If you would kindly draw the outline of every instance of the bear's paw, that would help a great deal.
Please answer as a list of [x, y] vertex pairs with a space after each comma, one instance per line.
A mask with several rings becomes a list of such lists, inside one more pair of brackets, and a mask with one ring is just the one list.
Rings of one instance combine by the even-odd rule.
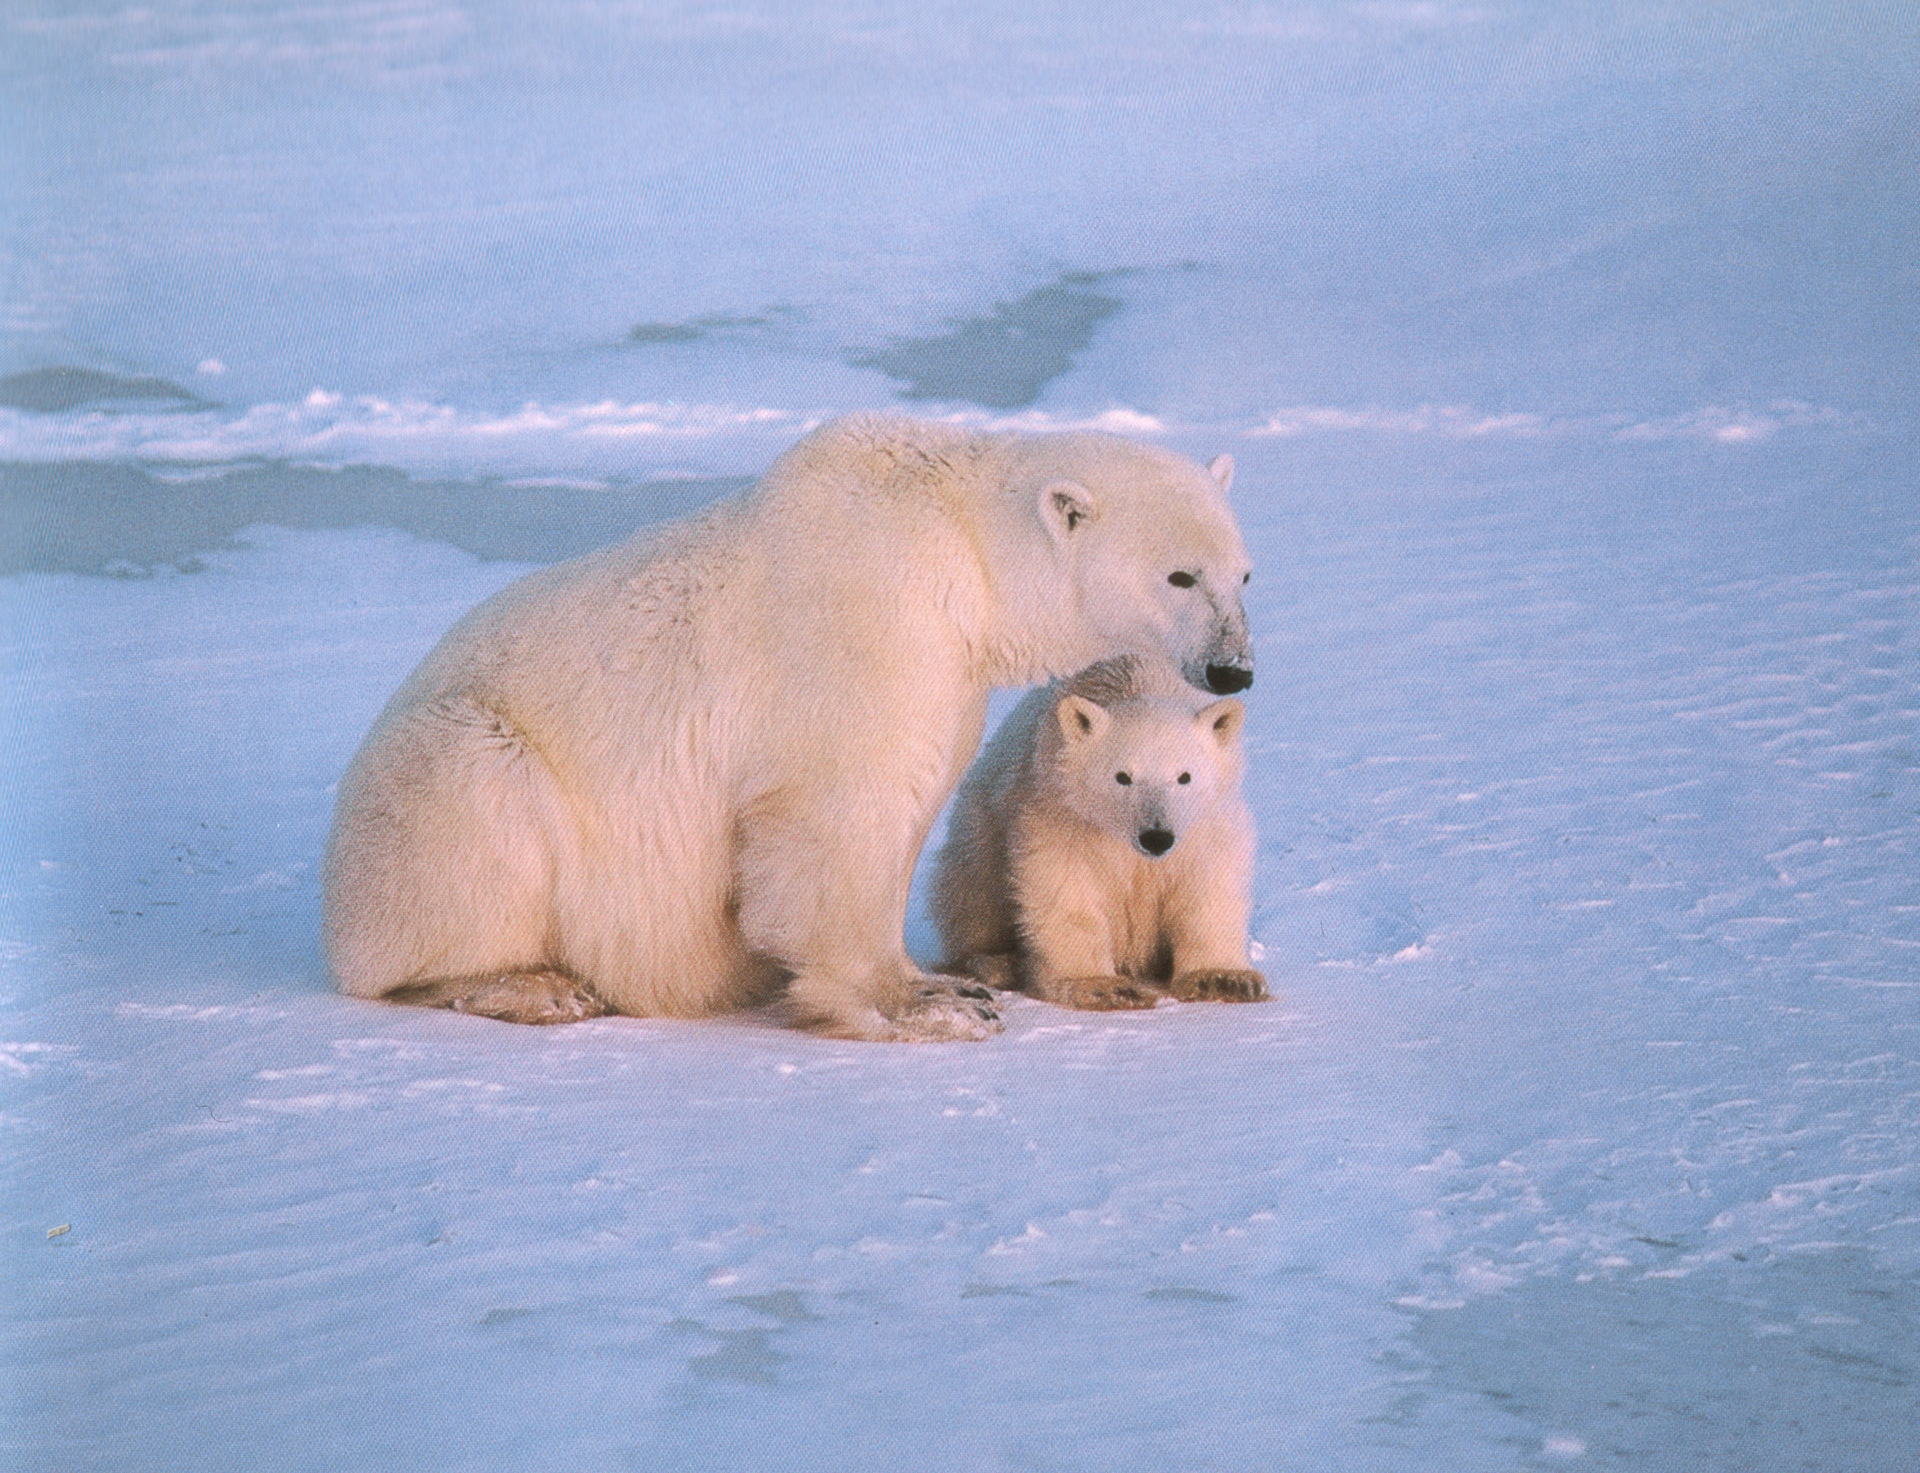
[[1183, 1001], [1253, 1002], [1267, 999], [1269, 995], [1264, 977], [1259, 972], [1248, 969], [1197, 969], [1182, 974], [1174, 979], [1170, 989], [1175, 997]]
[[1046, 987], [1046, 999], [1075, 1009], [1107, 1011], [1149, 1009], [1158, 1004], [1161, 994], [1151, 986], [1120, 976], [1107, 975], [1058, 979]]
[[891, 1038], [897, 1041], [917, 1042], [978, 1041], [1000, 1031], [1004, 1027], [989, 989], [969, 982], [943, 982], [918, 989], [913, 1005], [892, 1020]]
[[584, 981], [562, 970], [543, 968], [534, 970], [438, 979], [404, 986], [384, 994], [383, 1001], [418, 1006], [441, 1007], [453, 1011], [528, 1025], [555, 1025], [608, 1015], [614, 1010]]

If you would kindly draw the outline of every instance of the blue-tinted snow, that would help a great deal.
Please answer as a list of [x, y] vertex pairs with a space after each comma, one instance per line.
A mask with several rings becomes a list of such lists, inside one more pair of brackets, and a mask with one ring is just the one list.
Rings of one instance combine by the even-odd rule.
[[[7, 567], [0, 585], [0, 1126], [5, 1242], [0, 1442], [8, 1462], [81, 1468], [1907, 1469], [1920, 1394], [1920, 488], [1915, 485], [1916, 19], [1893, 6], [1396, 5], [456, 5], [17, 6], [0, 24], [0, 375], [132, 391], [62, 407], [23, 389], [0, 408]], [[984, 424], [1101, 424], [1241, 462], [1235, 496], [1257, 563], [1249, 791], [1262, 832], [1255, 933], [1280, 1001], [1105, 1018], [1015, 1002], [1004, 1037], [973, 1047], [858, 1048], [762, 1026], [614, 1020], [545, 1032], [343, 1001], [320, 974], [316, 870], [334, 780], [384, 696], [446, 625], [532, 562], [757, 470], [810, 423], [930, 382], [954, 398], [915, 407]], [[1028, 331], [1015, 373], [937, 359]], [[1031, 311], [1065, 291], [1119, 302], [1093, 315]]]
[[[59, 0], [11, 6], [0, 57], [2, 372], [66, 366], [165, 378], [228, 406], [237, 430], [153, 430], [170, 456], [230, 453], [488, 465], [478, 428], [549, 461], [727, 455], [706, 440], [756, 411], [782, 416], [749, 460], [821, 410], [883, 401], [894, 381], [865, 361], [899, 341], [937, 337], [1079, 272], [1126, 305], [1042, 407], [1079, 415], [1120, 405], [1174, 422], [1236, 422], [1293, 407], [1664, 417], [1759, 410], [1784, 399], [1843, 414], [1908, 415], [1903, 366], [1920, 331], [1914, 16], [1884, 4], [1710, 6], [1402, 3], [913, 6], [826, 0], [732, 5], [379, 1], [330, 11], [280, 0], [81, 10]], [[0, 421], [37, 458], [46, 431]], [[105, 450], [130, 454], [146, 437], [101, 431]]]

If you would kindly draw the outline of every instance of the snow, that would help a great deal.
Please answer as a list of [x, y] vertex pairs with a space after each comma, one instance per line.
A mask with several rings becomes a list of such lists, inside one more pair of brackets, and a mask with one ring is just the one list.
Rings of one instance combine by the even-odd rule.
[[[1214, 1469], [1909, 1468], [1920, 1412], [1920, 527], [1911, 403], [1914, 20], [1883, 9], [1382, 6], [974, 7], [942, 18], [879, 6], [458, 6], [398, 0], [331, 13], [275, 3], [85, 12], [45, 5], [0, 22], [10, 222], [0, 228], [0, 370], [103, 396], [52, 412], [0, 391], [0, 1233], [0, 1458], [26, 1468]], [[820, 417], [932, 385], [918, 411], [992, 425], [1103, 424], [1239, 464], [1234, 496], [1255, 560], [1248, 792], [1261, 832], [1253, 939], [1278, 1000], [1099, 1016], [1010, 1000], [1006, 1033], [983, 1044], [898, 1047], [819, 1041], [750, 1017], [695, 1024], [617, 1018], [544, 1031], [341, 999], [322, 975], [316, 872], [335, 780], [386, 694], [459, 613], [528, 568], [726, 491]], [[968, 358], [1030, 334], [1011, 366]]]
[[250, 531], [192, 575], [7, 579], [13, 923], [5, 959], [15, 1449], [84, 1466], [477, 1466], [1235, 1467], [1268, 1456], [1321, 1467], [1526, 1466], [1531, 1455], [1606, 1465], [1681, 1445], [1727, 1456], [1845, 1448], [1845, 1467], [1899, 1467], [1911, 1418], [1920, 1212], [1915, 580], [1920, 514], [1896, 497], [1802, 494], [1801, 468], [1693, 461], [1610, 500], [1585, 494], [1586, 458], [1552, 482], [1435, 485], [1403, 461], [1302, 464], [1253, 439], [1241, 451], [1244, 519], [1259, 559], [1250, 791], [1262, 830], [1256, 936], [1282, 1001], [1105, 1017], [1017, 1001], [993, 1043], [906, 1049], [819, 1042], [760, 1024], [605, 1021], [545, 1032], [351, 1002], [326, 992], [315, 945], [318, 858], [332, 782], [382, 696], [458, 612], [521, 570], [385, 531]]

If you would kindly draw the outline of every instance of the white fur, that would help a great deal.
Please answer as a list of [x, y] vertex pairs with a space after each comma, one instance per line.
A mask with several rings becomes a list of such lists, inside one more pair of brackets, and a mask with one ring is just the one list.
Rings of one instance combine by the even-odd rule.
[[[979, 1036], [992, 1018], [914, 968], [900, 939], [910, 876], [929, 827], [978, 746], [989, 687], [1043, 680], [1120, 651], [1158, 652], [1199, 680], [1252, 667], [1239, 590], [1249, 564], [1224, 493], [1230, 463], [1204, 470], [1168, 452], [1102, 435], [985, 435], [892, 417], [859, 416], [827, 426], [790, 449], [746, 497], [520, 581], [464, 617], [394, 695], [342, 780], [325, 869], [325, 945], [341, 989], [541, 1021], [580, 1013], [566, 978], [598, 1009], [644, 1015], [705, 1016], [773, 996], [784, 979], [796, 1019], [829, 1032], [866, 1037]], [[498, 1001], [524, 983], [536, 998], [523, 1010]], [[1198, 575], [1194, 588], [1169, 585], [1172, 570]]]
[[1015, 709], [961, 786], [933, 880], [933, 912], [952, 968], [1001, 985], [1021, 985], [1048, 1000], [1081, 1007], [1151, 1006], [1162, 988], [1182, 997], [1251, 1000], [1265, 996], [1264, 980], [1247, 966], [1247, 926], [1255, 830], [1241, 793], [1243, 705], [1235, 699], [1207, 703], [1169, 668], [1137, 657], [1096, 664], [1070, 680], [1032, 693]]

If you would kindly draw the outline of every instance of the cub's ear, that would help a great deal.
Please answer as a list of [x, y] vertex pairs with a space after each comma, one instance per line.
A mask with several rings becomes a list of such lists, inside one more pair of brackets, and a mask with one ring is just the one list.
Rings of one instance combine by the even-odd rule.
[[1081, 696], [1065, 695], [1057, 702], [1055, 716], [1068, 747], [1094, 740], [1105, 733], [1112, 719], [1105, 709]]
[[1096, 515], [1093, 496], [1084, 486], [1069, 480], [1056, 480], [1046, 484], [1039, 492], [1038, 509], [1042, 521], [1057, 545], [1064, 547], [1075, 531]]
[[1207, 470], [1224, 494], [1230, 490], [1234, 475], [1235, 463], [1231, 455], [1222, 453], [1208, 463]]
[[1210, 704], [1199, 711], [1194, 718], [1196, 725], [1203, 731], [1209, 731], [1223, 748], [1238, 740], [1244, 723], [1245, 705], [1238, 699], [1226, 698]]

